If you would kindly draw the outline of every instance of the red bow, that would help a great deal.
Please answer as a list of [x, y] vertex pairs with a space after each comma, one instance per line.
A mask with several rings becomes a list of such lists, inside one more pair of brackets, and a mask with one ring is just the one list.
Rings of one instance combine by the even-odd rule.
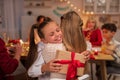
[[72, 80], [76, 78], [77, 72], [77, 67], [84, 67], [85, 65], [86, 64], [82, 63], [78, 60], [74, 60], [75, 54], [74, 52], [71, 52], [71, 60], [64, 60], [58, 61], [58, 63], [63, 64], [69, 64], [68, 67], [67, 73], [66, 80]]
[[90, 58], [91, 60], [95, 60], [95, 58], [93, 54], [90, 54]]
[[21, 42], [19, 41], [21, 40], [9, 40], [8, 43], [16, 44]]

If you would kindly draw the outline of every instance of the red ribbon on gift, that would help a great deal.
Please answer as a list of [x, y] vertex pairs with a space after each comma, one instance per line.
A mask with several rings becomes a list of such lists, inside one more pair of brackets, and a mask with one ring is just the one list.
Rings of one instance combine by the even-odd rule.
[[58, 61], [58, 63], [63, 64], [68, 64], [68, 68], [67, 73], [66, 80], [72, 80], [76, 78], [77, 72], [77, 68], [80, 67], [84, 67], [85, 65], [86, 64], [82, 63], [78, 60], [74, 60], [75, 54], [74, 52], [71, 52], [71, 60], [62, 60]]

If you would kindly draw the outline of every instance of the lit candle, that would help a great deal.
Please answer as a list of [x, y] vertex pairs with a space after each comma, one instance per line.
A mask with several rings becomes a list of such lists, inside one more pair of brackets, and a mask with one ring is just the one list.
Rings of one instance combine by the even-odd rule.
[[21, 44], [25, 43], [21, 40], [23, 39], [20, 39], [20, 44]]
[[95, 48], [94, 55], [98, 55], [98, 50], [96, 49]]

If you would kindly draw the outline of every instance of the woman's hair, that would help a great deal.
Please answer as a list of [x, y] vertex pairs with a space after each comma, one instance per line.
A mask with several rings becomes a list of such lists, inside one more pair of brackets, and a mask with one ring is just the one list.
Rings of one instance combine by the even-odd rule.
[[63, 41], [66, 47], [69, 51], [80, 52], [82, 52], [86, 50], [86, 42], [83, 34], [82, 29], [83, 22], [79, 15], [75, 12], [73, 11], [71, 11], [67, 13], [62, 16], [61, 17], [61, 25], [60, 26], [63, 33], [64, 39], [63, 37]]
[[86, 23], [85, 29], [86, 28], [87, 28], [89, 22], [94, 22], [95, 24], [94, 29], [97, 29], [97, 23], [96, 19], [92, 16], [90, 17], [89, 17]]
[[105, 23], [107, 24], [103, 24], [101, 28], [101, 29], [105, 29], [111, 31], [112, 32], [116, 32], [117, 30], [117, 26], [113, 23]]
[[43, 21], [38, 27], [38, 34], [40, 38], [44, 38], [44, 33], [43, 35], [42, 29], [48, 24], [50, 23], [48, 22], [53, 22], [53, 20], [51, 18], [47, 17], [45, 17]]

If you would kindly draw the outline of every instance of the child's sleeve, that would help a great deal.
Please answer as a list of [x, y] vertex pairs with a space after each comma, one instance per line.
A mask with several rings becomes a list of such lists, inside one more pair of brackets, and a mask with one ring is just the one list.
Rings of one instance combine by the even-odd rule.
[[113, 56], [114, 57], [116, 62], [119, 64], [120, 64], [120, 45], [117, 45], [114, 51], [112, 52], [114, 53]]
[[44, 59], [43, 61], [42, 55], [38, 55], [38, 57], [31, 67], [28, 69], [28, 75], [31, 77], [37, 77], [41, 75], [42, 75], [41, 69], [42, 65], [43, 63], [44, 65]]
[[115, 62], [119, 64], [120, 64], [120, 58], [114, 50], [112, 56], [115, 58]]
[[30, 68], [28, 70], [28, 75], [31, 77], [37, 77], [41, 75], [42, 75], [41, 68], [44, 63], [43, 56], [42, 58], [42, 53], [43, 45], [39, 46], [41, 45], [39, 45], [38, 55], [37, 58]]

